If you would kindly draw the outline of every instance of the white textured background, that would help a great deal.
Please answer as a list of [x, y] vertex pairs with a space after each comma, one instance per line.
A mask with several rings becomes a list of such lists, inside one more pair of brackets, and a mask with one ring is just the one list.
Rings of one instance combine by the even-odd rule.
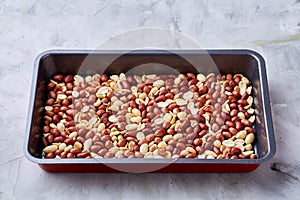
[[[300, 0], [264, 1], [237, 1], [233, 0], [187, 1], [163, 0], [153, 1], [146, 0], [140, 1], [98, 1], [94, 0], [86, 1], [71, 0], [67, 1], [11, 0], [0, 0], [0, 193], [0, 199], [157, 199], [299, 199], [300, 177], [299, 135], [300, 69], [299, 63], [300, 51]], [[267, 70], [277, 146], [277, 152], [274, 158], [253, 172], [245, 174], [51, 174], [43, 171], [24, 157], [23, 148], [28, 103], [34, 58], [42, 51], [55, 48], [92, 49], [111, 36], [140, 27], [159, 27], [178, 31], [192, 38], [206, 48], [249, 48], [260, 52], [267, 60]]]

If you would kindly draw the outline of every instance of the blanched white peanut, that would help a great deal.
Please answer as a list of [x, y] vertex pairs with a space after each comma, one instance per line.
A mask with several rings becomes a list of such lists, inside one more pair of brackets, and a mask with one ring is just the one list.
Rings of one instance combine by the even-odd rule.
[[221, 143], [225, 146], [228, 147], [234, 147], [234, 142], [231, 140], [225, 140]]
[[87, 139], [84, 143], [84, 149], [89, 150], [89, 149], [91, 146], [93, 142], [92, 143], [92, 139]]
[[68, 145], [68, 146], [64, 148], [64, 152], [68, 152], [74, 147], [72, 145]]
[[58, 94], [57, 97], [58, 100], [63, 100], [67, 98], [68, 97], [64, 94]]
[[189, 91], [185, 93], [184, 92], [183, 99], [188, 100], [193, 98], [194, 97], [194, 93], [190, 91]]
[[183, 99], [176, 99], [175, 101], [178, 106], [182, 106], [187, 105], [187, 101]]
[[148, 151], [148, 145], [149, 144], [145, 143], [141, 145], [140, 147], [140, 151], [144, 156]]
[[165, 148], [167, 145], [165, 141], [161, 141], [160, 143], [159, 141], [158, 148]]
[[138, 124], [130, 124], [126, 125], [125, 129], [128, 131], [136, 130], [138, 126], [136, 125]]
[[183, 134], [179, 133], [178, 133], [174, 135], [173, 138], [175, 140], [181, 139], [183, 136]]
[[195, 149], [191, 147], [187, 147], [186, 149], [189, 153], [196, 154], [196, 153]]
[[174, 79], [174, 84], [176, 85], [180, 84], [181, 80], [181, 79], [182, 78], [178, 77]]
[[246, 144], [250, 144], [254, 141], [254, 137], [255, 138], [253, 133], [251, 133], [247, 135], [245, 139], [245, 142]]
[[171, 135], [166, 135], [163, 137], [163, 141], [167, 142], [173, 138], [173, 136]]
[[82, 144], [80, 142], [76, 141], [74, 144], [74, 147], [81, 149], [82, 148]]
[[135, 108], [132, 109], [132, 114], [135, 116], [141, 116], [141, 113], [139, 109]]
[[241, 153], [245, 156], [249, 156], [255, 152], [253, 151], [245, 151]]
[[166, 122], [170, 122], [172, 119], [172, 115], [170, 113], [166, 113], [163, 118], [164, 121]]
[[179, 112], [177, 115], [178, 118], [180, 119], [184, 119], [186, 117], [186, 113], [184, 112]]
[[163, 118], [157, 118], [156, 120], [155, 118], [154, 124], [156, 125], [160, 125], [164, 122]]
[[247, 133], [247, 131], [243, 130], [239, 131], [236, 135], [236, 138], [239, 139], [244, 139], [246, 137]]
[[58, 123], [57, 126], [57, 128], [59, 132], [63, 132], [65, 129], [65, 127], [63, 123]]
[[154, 82], [153, 85], [155, 87], [159, 88], [163, 86], [164, 85], [164, 81], [162, 80], [158, 80]]
[[136, 134], [136, 138], [139, 140], [144, 140], [145, 138], [145, 136], [143, 132], [139, 132]]
[[135, 116], [137, 117], [133, 117], [129, 120], [134, 123], [138, 123], [141, 122], [142, 118], [139, 116]]
[[114, 123], [118, 122], [118, 118], [114, 115], [110, 115], [112, 116], [109, 116], [108, 120], [113, 123]]
[[197, 76], [197, 80], [200, 82], [205, 82], [206, 81], [206, 77], [202, 74], [198, 74]]
[[46, 153], [51, 153], [55, 152], [58, 148], [58, 146], [56, 145], [51, 145], [46, 147], [45, 147], [43, 151]]
[[67, 145], [64, 143], [62, 143], [60, 144], [58, 149], [61, 151], [65, 151], [63, 150], [65, 149]]
[[214, 142], [214, 146], [218, 148], [220, 148], [222, 144], [221, 144], [220, 140], [215, 140]]

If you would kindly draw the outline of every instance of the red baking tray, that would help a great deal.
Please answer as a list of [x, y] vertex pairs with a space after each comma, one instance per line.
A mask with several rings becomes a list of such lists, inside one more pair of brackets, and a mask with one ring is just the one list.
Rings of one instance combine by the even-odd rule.
[[[133, 51], [115, 50], [104, 51], [78, 50], [50, 50], [39, 55], [36, 59], [33, 74], [27, 125], [24, 149], [25, 156], [31, 161], [38, 164], [44, 171], [55, 172], [148, 172], [249, 172], [254, 170], [262, 163], [268, 160], [274, 155], [276, 147], [272, 123], [270, 104], [268, 90], [265, 62], [261, 55], [251, 50], [181, 50], [174, 51], [158, 50], [137, 50]], [[257, 119], [254, 126], [256, 138], [254, 148], [258, 158], [253, 160], [247, 159], [191, 159], [181, 158], [176, 160], [160, 159], [150, 159], [138, 158], [130, 159], [126, 158], [118, 159], [82, 159], [78, 158], [70, 159], [42, 159], [42, 153], [43, 145], [41, 140], [42, 136], [43, 118], [44, 113], [43, 109], [47, 96], [47, 83], [54, 74], [100, 73], [104, 72], [109, 74], [126, 72], [136, 66], [142, 66], [151, 63], [169, 66], [181, 73], [190, 72], [194, 72], [194, 62], [200, 67], [201, 73], [209, 73], [217, 69], [222, 73], [241, 73], [248, 77], [252, 84], [255, 98], [254, 105], [257, 111], [256, 115]], [[143, 73], [156, 73], [157, 68], [142, 67]], [[89, 65], [88, 70], [83, 70], [82, 65]]]

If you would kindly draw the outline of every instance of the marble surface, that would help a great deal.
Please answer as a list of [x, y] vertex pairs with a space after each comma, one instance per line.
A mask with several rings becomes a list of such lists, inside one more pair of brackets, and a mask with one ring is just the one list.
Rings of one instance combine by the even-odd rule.
[[[299, 79], [300, 73], [299, 59], [300, 51], [300, 4], [298, 0], [267, 1], [250, 0], [246, 1], [223, 0], [201, 1], [179, 1], [172, 0], [158, 1], [100, 1], [96, 0], [86, 1], [71, 0], [53, 1], [25, 0], [21, 1], [11, 0], [0, 0], [0, 141], [0, 199], [92, 199], [96, 198], [107, 199], [298, 199], [300, 195], [300, 160], [299, 151], [300, 83]], [[27, 113], [34, 58], [42, 51], [55, 48], [64, 49], [92, 49], [114, 35], [141, 27], [158, 27], [181, 32], [199, 43], [203, 48], [249, 48], [260, 52], [266, 59], [272, 110], [277, 146], [277, 152], [273, 159], [262, 165], [254, 172], [243, 174], [104, 174], [57, 174], [44, 172], [35, 164], [24, 158], [23, 148]]]

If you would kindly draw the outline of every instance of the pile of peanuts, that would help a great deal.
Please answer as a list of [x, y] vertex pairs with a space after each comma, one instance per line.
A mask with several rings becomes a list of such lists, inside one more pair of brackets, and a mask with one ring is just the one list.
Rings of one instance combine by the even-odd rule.
[[45, 116], [42, 141], [44, 145], [43, 158], [170, 158], [237, 159], [253, 159], [257, 158], [253, 148], [253, 143], [255, 138], [253, 126], [255, 119], [255, 111], [253, 107], [252, 87], [249, 80], [241, 74], [216, 75], [212, 73], [207, 75], [190, 73], [175, 75], [157, 75], [127, 76], [123, 73], [116, 75], [96, 74], [84, 77], [77, 75], [54, 75], [47, 87], [49, 93], [45, 108]]

